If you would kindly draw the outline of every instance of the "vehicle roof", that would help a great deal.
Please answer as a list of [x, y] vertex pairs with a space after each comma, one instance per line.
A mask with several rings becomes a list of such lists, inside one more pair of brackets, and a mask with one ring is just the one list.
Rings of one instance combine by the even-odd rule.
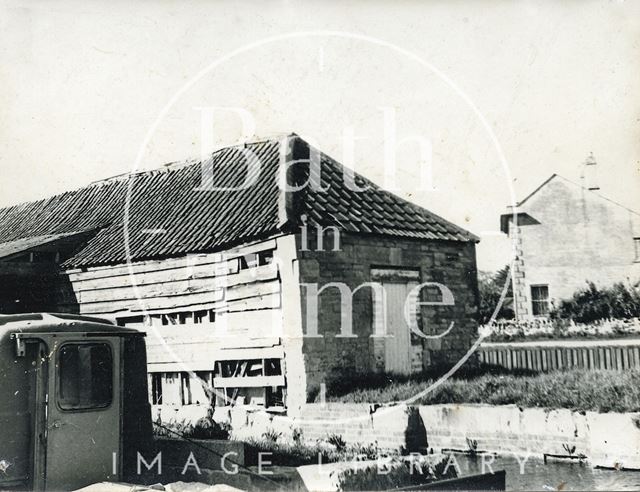
[[78, 332], [124, 334], [143, 334], [135, 329], [122, 327], [115, 325], [110, 321], [102, 318], [62, 313], [26, 313], [22, 314], [0, 315], [0, 338], [7, 333], [17, 332], [24, 333], [74, 333]]

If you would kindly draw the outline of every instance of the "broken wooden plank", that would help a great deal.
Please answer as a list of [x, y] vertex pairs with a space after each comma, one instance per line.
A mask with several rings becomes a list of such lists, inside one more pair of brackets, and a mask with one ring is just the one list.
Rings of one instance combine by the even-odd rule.
[[95, 290], [110, 290], [120, 288], [130, 288], [134, 285], [141, 287], [147, 285], [164, 285], [169, 282], [192, 281], [199, 281], [211, 282], [218, 287], [225, 287], [256, 282], [272, 280], [278, 278], [278, 269], [276, 263], [258, 266], [249, 270], [243, 270], [234, 274], [225, 275], [217, 274], [212, 267], [194, 269], [182, 268], [169, 271], [156, 271], [138, 275], [122, 275], [106, 276], [99, 279], [91, 279], [81, 278], [71, 279], [72, 288], [77, 293]]
[[194, 306], [206, 304], [210, 305], [218, 312], [238, 312], [252, 310], [276, 309], [282, 305], [279, 293], [265, 295], [252, 298], [233, 301], [222, 300], [211, 304], [211, 293], [204, 293], [173, 297], [161, 297], [139, 300], [139, 299], [85, 303], [79, 304], [80, 314], [88, 314], [139, 313], [149, 310], [159, 309], [172, 310], [195, 310]]
[[285, 386], [285, 379], [283, 375], [279, 375], [275, 376], [264, 376], [242, 377], [243, 376], [235, 377], [214, 377], [214, 388], [235, 388], [258, 387], [262, 387]]
[[221, 252], [195, 254], [173, 258], [169, 258], [158, 260], [146, 260], [129, 264], [124, 264], [90, 267], [85, 270], [79, 269], [70, 269], [66, 271], [72, 281], [82, 279], [97, 279], [111, 277], [119, 275], [126, 276], [133, 274], [139, 274], [183, 268], [188, 268], [219, 263], [248, 254], [276, 249], [276, 242], [274, 238], [259, 242]]

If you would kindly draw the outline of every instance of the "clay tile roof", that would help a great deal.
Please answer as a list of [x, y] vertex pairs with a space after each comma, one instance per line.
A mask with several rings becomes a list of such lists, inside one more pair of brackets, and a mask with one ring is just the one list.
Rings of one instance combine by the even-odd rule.
[[[422, 208], [381, 189], [365, 178], [356, 174], [356, 184], [370, 188], [362, 192], [347, 189], [342, 176], [343, 166], [322, 153], [322, 185], [331, 187], [327, 193], [307, 187], [299, 195], [294, 217], [289, 214], [284, 224], [282, 218], [282, 193], [277, 182], [283, 139], [264, 141], [218, 150], [204, 166], [199, 162], [118, 177], [45, 199], [0, 209], [0, 245], [31, 244], [30, 238], [65, 236], [79, 231], [96, 230], [96, 234], [89, 238], [63, 266], [74, 267], [124, 263], [128, 257], [133, 261], [138, 260], [179, 256], [191, 253], [221, 250], [231, 246], [289, 231], [299, 224], [299, 217], [305, 213], [310, 223], [335, 226], [354, 233], [368, 233], [420, 239], [439, 239], [451, 241], [478, 241], [471, 233]], [[248, 175], [244, 152], [249, 149], [260, 161], [259, 175]], [[220, 187], [240, 187], [247, 179], [253, 185], [240, 191], [212, 191], [210, 185]], [[125, 229], [128, 234], [128, 248], [125, 248]], [[305, 144], [298, 136], [289, 137]]]

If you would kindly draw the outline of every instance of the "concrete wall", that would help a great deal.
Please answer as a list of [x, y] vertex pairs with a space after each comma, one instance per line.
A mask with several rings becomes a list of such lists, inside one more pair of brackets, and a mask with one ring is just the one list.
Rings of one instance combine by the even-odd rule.
[[601, 414], [593, 412], [580, 413], [565, 409], [549, 410], [534, 408], [522, 409], [514, 405], [499, 406], [450, 404], [410, 407], [403, 405], [375, 408], [367, 404], [352, 404], [330, 403], [325, 405], [317, 404], [306, 405], [298, 418], [278, 416], [236, 408], [224, 414], [218, 413], [215, 418], [231, 421], [233, 438], [244, 439], [251, 438], [262, 439], [265, 432], [274, 431], [281, 434], [280, 440], [292, 442], [295, 430], [308, 445], [325, 439], [332, 434], [340, 434], [348, 445], [374, 445], [382, 451], [396, 451], [428, 447], [438, 451], [443, 448], [469, 450], [468, 439], [477, 441], [477, 450], [507, 454], [513, 453], [541, 458], [543, 454], [568, 454], [563, 445], [575, 446], [575, 455], [584, 454], [593, 466], [616, 467], [640, 469], [640, 413], [613, 413]]
[[303, 407], [298, 417], [279, 415], [237, 407], [227, 411], [220, 409], [216, 411], [214, 419], [230, 422], [232, 430], [232, 438], [240, 440], [253, 439], [262, 440], [266, 432], [280, 434], [280, 440], [286, 442], [294, 442], [294, 434], [299, 435], [302, 442], [312, 445], [318, 442], [326, 441], [331, 435], [339, 435], [349, 445], [375, 446], [381, 450], [397, 452], [407, 448], [407, 429], [409, 425], [411, 411], [404, 405], [395, 406], [385, 411], [375, 411], [369, 404], [328, 404], [324, 406], [319, 404], [308, 404]]
[[[586, 286], [587, 280], [605, 286], [628, 279], [640, 278], [640, 263], [635, 262], [634, 237], [640, 237], [640, 216], [592, 191], [587, 190], [556, 175], [517, 210], [527, 214], [539, 224], [518, 225], [517, 256], [514, 263], [514, 294], [518, 318], [531, 317], [531, 285], [544, 284], [549, 285], [549, 297], [556, 302], [571, 297], [575, 291]], [[511, 237], [517, 231], [511, 229]]]
[[437, 449], [443, 447], [468, 449], [467, 438], [478, 441], [478, 449], [502, 453], [512, 452], [539, 456], [543, 454], [567, 454], [563, 445], [576, 446], [575, 454], [585, 454], [593, 466], [640, 468], [640, 433], [639, 414], [606, 413], [602, 414], [592, 412], [580, 413], [569, 410], [521, 409], [516, 406], [464, 405], [445, 405], [420, 406], [419, 411], [427, 430], [429, 445]]
[[[374, 236], [354, 235], [343, 233], [340, 238], [340, 251], [333, 251], [334, 240], [325, 238], [323, 251], [315, 251], [315, 237], [309, 240], [311, 251], [299, 251], [300, 282], [317, 283], [319, 287], [331, 282], [345, 282], [352, 291], [364, 283], [373, 281], [371, 268], [415, 269], [419, 274], [419, 282], [439, 282], [453, 292], [455, 304], [451, 306], [421, 306], [418, 322], [422, 332], [431, 335], [443, 333], [454, 322], [453, 330], [445, 337], [435, 340], [426, 340], [412, 334], [412, 350], [413, 368], [419, 370], [438, 363], [455, 363], [463, 356], [476, 338], [477, 290], [477, 275], [474, 243], [405, 240]], [[342, 299], [337, 289], [331, 288], [321, 293], [318, 308], [320, 315], [318, 330], [321, 338], [305, 338], [303, 347], [307, 382], [307, 392], [311, 397], [316, 393], [320, 384], [346, 375], [384, 370], [384, 339], [371, 337], [373, 332], [374, 312], [371, 288], [362, 288], [353, 295], [353, 338], [337, 338], [341, 321]], [[301, 288], [303, 323], [306, 333], [306, 289]], [[302, 239], [298, 236], [298, 245]]]

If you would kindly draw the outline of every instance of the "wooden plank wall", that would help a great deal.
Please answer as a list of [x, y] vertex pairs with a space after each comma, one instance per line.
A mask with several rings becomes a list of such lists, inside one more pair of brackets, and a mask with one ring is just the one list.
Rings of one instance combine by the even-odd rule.
[[113, 315], [125, 313], [139, 313], [143, 311], [162, 312], [178, 311], [182, 308], [201, 309], [214, 309], [218, 312], [238, 312], [261, 309], [278, 309], [281, 304], [281, 289], [277, 265], [273, 263], [255, 267], [232, 274], [226, 274], [226, 261], [236, 256], [275, 248], [275, 241], [268, 241], [223, 255], [218, 253], [189, 256], [180, 258], [139, 262], [130, 268], [126, 265], [90, 268], [86, 271], [72, 270], [67, 272], [75, 298], [63, 300], [60, 305], [61, 310], [70, 309], [77, 305], [81, 314], [102, 315]]
[[588, 344], [571, 344], [571, 342], [559, 342], [555, 345], [526, 346], [506, 343], [481, 345], [479, 349], [479, 360], [484, 363], [502, 366], [509, 369], [524, 369], [543, 372], [547, 371], [578, 368], [588, 370], [606, 369], [619, 370], [634, 368], [640, 368], [640, 340], [630, 340], [626, 343], [608, 344], [606, 339], [596, 343]]
[[[90, 268], [85, 271], [75, 270], [67, 272], [74, 299], [67, 299], [60, 304], [61, 310], [78, 311], [82, 314], [102, 316], [113, 319], [128, 318], [127, 325], [147, 331], [148, 362], [151, 369], [159, 364], [163, 367], [171, 363], [184, 362], [193, 370], [213, 369], [212, 355], [221, 349], [237, 347], [272, 346], [279, 343], [282, 330], [282, 306], [280, 273], [277, 262], [228, 273], [228, 260], [253, 253], [271, 250], [275, 252], [276, 241], [270, 240], [221, 254], [205, 254], [179, 258], [135, 263], [131, 267], [124, 265]], [[132, 316], [163, 313], [191, 313], [198, 310], [215, 311], [215, 321], [195, 325], [191, 316], [185, 324], [160, 326], [160, 316], [153, 316], [148, 320], [154, 328], [130, 321]]]

